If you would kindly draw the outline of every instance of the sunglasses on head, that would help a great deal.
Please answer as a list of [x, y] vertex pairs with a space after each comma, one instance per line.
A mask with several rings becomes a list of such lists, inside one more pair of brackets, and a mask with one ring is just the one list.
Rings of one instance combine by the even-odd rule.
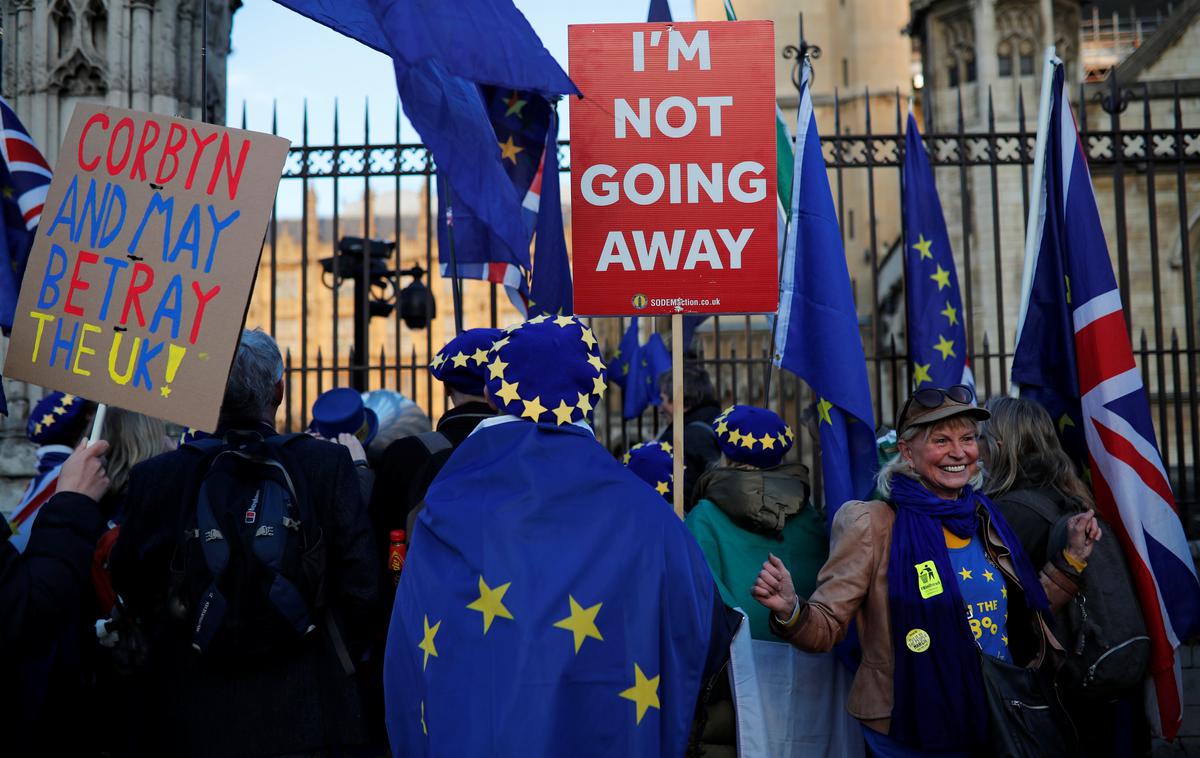
[[926, 409], [933, 409], [942, 405], [946, 399], [958, 404], [967, 405], [971, 404], [975, 399], [974, 394], [969, 386], [962, 384], [956, 384], [944, 389], [935, 387], [921, 389], [914, 392], [906, 402], [901, 411], [899, 418], [902, 422], [907, 416], [909, 409], [914, 401]]

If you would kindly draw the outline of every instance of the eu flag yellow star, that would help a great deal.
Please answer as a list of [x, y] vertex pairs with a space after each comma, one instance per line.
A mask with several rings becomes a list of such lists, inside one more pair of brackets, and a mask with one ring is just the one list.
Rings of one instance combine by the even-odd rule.
[[471, 359], [478, 365], [483, 365], [486, 363], [488, 352], [480, 347], [472, 354]]
[[589, 349], [593, 347], [598, 343], [591, 329], [587, 327], [583, 327], [581, 334], [582, 341], [587, 345]]
[[586, 637], [604, 641], [596, 625], [596, 617], [603, 603], [598, 603], [585, 609], [569, 594], [570, 616], [553, 623], [554, 627], [568, 630], [572, 632], [574, 639], [574, 648], [577, 655]]
[[564, 328], [574, 323], [574, 319], [570, 316], [564, 315], [560, 315], [553, 320], [554, 324]]
[[819, 423], [829, 423], [832, 427], [832, 420], [829, 412], [833, 407], [832, 403], [820, 397], [817, 404], [817, 408], [819, 415]]
[[726, 433], [728, 429], [726, 420], [722, 419], [717, 424], [715, 430], [718, 435]]
[[946, 303], [946, 308], [940, 312], [940, 314], [946, 316], [950, 325], [955, 325], [958, 323], [957, 314], [957, 309], [954, 308], [948, 300]]
[[48, 413], [41, 418], [41, 422], [44, 426], [48, 426], [54, 423], [55, 420], [53, 415]]
[[922, 364], [914, 362], [913, 381], [918, 388], [923, 382], [932, 382], [930, 372], [931, 363]]
[[492, 348], [494, 351], [498, 351], [509, 343], [510, 339], [507, 335], [501, 339], [493, 343]]
[[994, 574], [988, 570], [984, 570], [983, 575], [987, 582], [994, 582]]
[[496, 392], [496, 396], [508, 403], [515, 402], [520, 399], [518, 392], [519, 382], [510, 383], [506, 381], [502, 380], [500, 389]]
[[655, 488], [658, 493], [665, 496], [669, 490], [669, 483], [664, 481], [656, 482]]
[[736, 429], [731, 429], [728, 434], [728, 440], [731, 445], [738, 445], [740, 441], [741, 437], [741, 433]]
[[598, 371], [602, 371], [605, 369], [605, 365], [600, 357], [593, 354], [588, 356], [587, 362], [593, 366]]
[[601, 399], [606, 391], [606, 384], [600, 376], [593, 377], [593, 394], [596, 394]]
[[528, 101], [520, 97], [520, 92], [514, 90], [505, 102], [507, 109], [504, 117], [515, 115], [519, 117], [523, 117], [522, 111]]
[[672, 448], [670, 444], [666, 442], [661, 442], [660, 445], [661, 450], [667, 453], [672, 453]]
[[633, 701], [637, 707], [636, 713], [637, 725], [641, 722], [647, 710], [652, 707], [660, 710], [660, 704], [657, 692], [661, 675], [651, 678], [647, 678], [639, 666], [635, 662], [635, 682], [633, 686], [619, 693], [620, 697]]
[[938, 285], [939, 291], [949, 286], [949, 272], [942, 268], [938, 263], [935, 273], [930, 278], [934, 280]]
[[503, 380], [504, 376], [504, 369], [509, 365], [505, 362], [503, 362], [498, 356], [492, 363], [488, 365], [490, 379], [499, 379]]
[[769, 449], [773, 449], [776, 441], [775, 438], [768, 434], [764, 434], [760, 439], [764, 450]]
[[55, 415], [66, 415], [67, 409], [62, 405], [56, 405], [52, 410]]
[[431, 627], [429, 625], [428, 617], [424, 616], [423, 620], [424, 630], [424, 638], [418, 646], [424, 653], [423, 670], [427, 667], [427, 664], [430, 657], [438, 657], [438, 653], [434, 641], [434, 639], [440, 627], [441, 621], [439, 621]]
[[465, 607], [481, 612], [483, 616], [483, 628], [485, 636], [496, 617], [512, 620], [513, 617], [510, 612], [503, 604], [503, 598], [512, 582], [505, 583], [495, 588], [489, 587], [481, 575], [478, 581], [480, 597]]
[[584, 393], [577, 393], [579, 398], [576, 406], [585, 414], [590, 413], [593, 409], [590, 400], [590, 396]]
[[757, 439], [753, 435], [747, 434], [743, 434], [739, 442], [739, 445], [748, 449], [752, 449]]
[[459, 350], [451, 359], [453, 367], [466, 367], [469, 356]]
[[565, 401], [560, 399], [560, 405], [553, 410], [557, 425], [568, 424], [572, 422], [572, 416], [577, 407], [568, 405]]
[[543, 313], [533, 318], [529, 319], [528, 324], [539, 324], [543, 323], [549, 319], [549, 315]]
[[958, 572], [962, 577], [964, 581], [972, 579], [972, 571], [964, 567], [963, 569]]
[[443, 354], [439, 353], [434, 358], [431, 362], [431, 366], [436, 369], [441, 367], [447, 359]]
[[521, 414], [521, 418], [528, 418], [535, 422], [539, 420], [540, 416], [546, 413], [549, 410], [540, 404], [540, 396], [536, 396], [531, 400], [523, 400], [524, 408]]
[[521, 152], [523, 152], [525, 148], [514, 144], [511, 134], [505, 142], [498, 143], [502, 153], [502, 160], [509, 160], [516, 165], [517, 162], [517, 155]]
[[924, 239], [923, 234], [920, 234], [918, 243], [914, 244], [912, 247], [920, 253], [920, 259], [932, 258], [933, 257], [930, 251], [930, 246], [932, 245], [932, 241]]
[[945, 360], [952, 356], [956, 356], [953, 348], [955, 343], [951, 340], [947, 340], [943, 335], [939, 335], [939, 341], [936, 345], [932, 346], [941, 353], [943, 360]]

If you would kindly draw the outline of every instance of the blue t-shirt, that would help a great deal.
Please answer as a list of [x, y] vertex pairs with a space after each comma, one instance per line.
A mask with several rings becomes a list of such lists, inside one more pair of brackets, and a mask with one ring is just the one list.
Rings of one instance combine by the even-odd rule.
[[1003, 661], [1012, 662], [1012, 657], [1008, 650], [1007, 621], [1007, 591], [1004, 578], [999, 569], [990, 561], [978, 539], [971, 539], [964, 547], [948, 547], [950, 561], [954, 568], [965, 607], [969, 625], [976, 641], [983, 652]]

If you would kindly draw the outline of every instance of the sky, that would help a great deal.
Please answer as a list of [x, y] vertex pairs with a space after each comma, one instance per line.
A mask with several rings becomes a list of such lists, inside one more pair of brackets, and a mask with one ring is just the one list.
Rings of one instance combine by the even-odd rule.
[[[338, 140], [344, 144], [362, 143], [368, 128], [371, 143], [395, 141], [397, 104], [394, 76], [389, 58], [269, 0], [248, 0], [233, 16], [232, 47], [227, 66], [227, 124], [241, 127], [244, 108], [247, 129], [271, 131], [273, 105], [276, 113], [278, 133], [298, 144], [303, 140], [302, 116], [307, 99], [309, 145], [331, 144], [336, 100], [338, 113]], [[608, 23], [645, 21], [650, 0], [514, 0], [548, 49], [567, 70], [567, 25], [577, 23]], [[298, 182], [283, 181], [279, 193], [279, 217], [298, 217], [301, 202]], [[693, 20], [695, 16], [691, 0], [670, 0], [674, 20]], [[332, 193], [318, 184], [318, 212], [324, 216], [332, 211]], [[359, 199], [363, 180], [342, 190], [342, 207]], [[401, 123], [401, 142], [420, 142], [419, 137], [406, 122]], [[559, 107], [564, 126], [560, 136], [566, 137], [569, 120], [565, 105]], [[382, 180], [381, 188], [395, 186], [390, 180]]]

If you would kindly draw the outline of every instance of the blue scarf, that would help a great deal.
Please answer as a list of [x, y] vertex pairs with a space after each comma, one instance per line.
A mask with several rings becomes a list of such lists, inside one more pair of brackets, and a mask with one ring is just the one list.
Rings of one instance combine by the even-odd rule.
[[[964, 604], [946, 546], [943, 527], [961, 538], [980, 539], [979, 506], [984, 509], [1009, 552], [1027, 606], [1035, 611], [1048, 612], [1048, 599], [1021, 545], [993, 503], [986, 496], [967, 485], [956, 500], [940, 499], [917, 481], [897, 473], [890, 482], [896, 512], [888, 570], [888, 586], [894, 659], [894, 702], [889, 735], [903, 743], [926, 750], [960, 750], [983, 747], [988, 733], [987, 711], [978, 648], [968, 624]], [[926, 580], [919, 583], [917, 566], [932, 561], [938, 581], [933, 581], [926, 565], [920, 569]]]

